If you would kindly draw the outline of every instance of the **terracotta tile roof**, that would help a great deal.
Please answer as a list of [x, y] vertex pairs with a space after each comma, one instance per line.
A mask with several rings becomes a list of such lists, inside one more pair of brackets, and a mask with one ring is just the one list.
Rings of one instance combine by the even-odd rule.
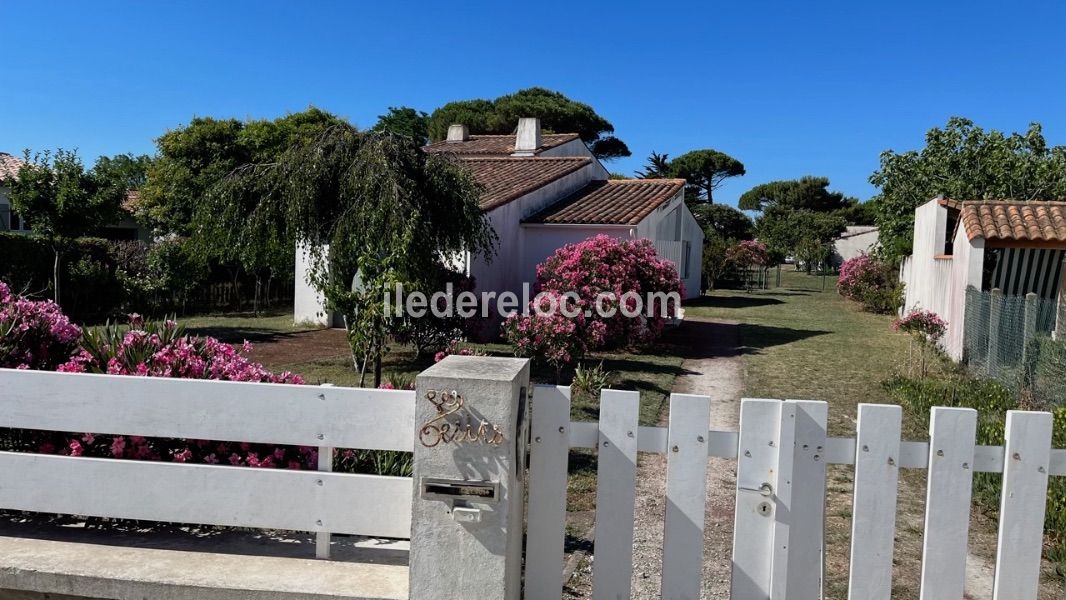
[[[425, 146], [424, 150], [428, 152], [449, 152], [462, 155], [508, 156], [512, 153], [516, 135], [471, 135], [468, 141], [462, 142], [453, 142], [441, 141]], [[541, 145], [536, 152], [540, 152], [579, 138], [579, 134], [573, 133], [565, 134], [541, 134]]]
[[961, 201], [945, 198], [939, 198], [938, 203], [942, 206], [951, 209], [957, 210], [961, 210], [962, 206], [962, 202]]
[[656, 208], [673, 197], [684, 188], [685, 179], [637, 179], [633, 180], [610, 180], [593, 182], [564, 200], [527, 219], [526, 223], [572, 224], [605, 224], [636, 225]]
[[462, 163], [470, 169], [477, 181], [483, 185], [485, 190], [480, 202], [482, 210], [488, 211], [508, 203], [562, 177], [575, 172], [591, 164], [591, 158], [585, 157], [460, 157]]
[[961, 212], [961, 219], [969, 239], [982, 238], [991, 241], [1066, 242], [1066, 201], [967, 201], [962, 203]]
[[25, 161], [22, 159], [7, 153], [0, 152], [0, 181], [7, 179], [13, 179], [17, 177], [18, 172]]

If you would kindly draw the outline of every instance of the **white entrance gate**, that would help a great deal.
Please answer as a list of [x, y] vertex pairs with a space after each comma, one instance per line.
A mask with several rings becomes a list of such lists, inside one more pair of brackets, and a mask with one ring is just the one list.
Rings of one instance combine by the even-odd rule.
[[668, 428], [638, 426], [638, 392], [603, 391], [598, 422], [570, 422], [569, 389], [540, 387], [533, 401], [526, 564], [526, 598], [552, 600], [561, 598], [567, 462], [570, 448], [596, 448], [599, 455], [592, 596], [605, 599], [630, 598], [635, 497], [634, 488], [638, 451], [666, 454], [668, 464], [661, 597], [673, 599], [700, 598], [707, 458], [716, 457], [738, 460], [731, 589], [732, 600], [822, 598], [826, 464], [855, 465], [849, 598], [855, 600], [890, 599], [898, 472], [902, 468], [928, 470], [921, 590], [923, 599], [938, 600], [963, 597], [972, 479], [973, 472], [1004, 473], [994, 591], [996, 600], [1037, 598], [1048, 475], [1066, 476], [1066, 451], [1051, 449], [1052, 415], [1042, 412], [1009, 411], [1005, 447], [975, 446], [976, 411], [960, 408], [933, 408], [929, 443], [901, 441], [901, 407], [892, 405], [860, 404], [857, 439], [826, 437], [827, 406], [824, 402], [743, 399], [739, 432], [709, 430], [710, 398], [672, 394]]

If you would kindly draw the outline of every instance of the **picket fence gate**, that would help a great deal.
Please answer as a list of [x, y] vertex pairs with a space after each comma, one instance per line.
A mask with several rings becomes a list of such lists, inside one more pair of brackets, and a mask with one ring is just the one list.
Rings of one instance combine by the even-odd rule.
[[[1051, 449], [1052, 415], [1040, 412], [1008, 412], [1005, 447], [975, 446], [976, 412], [960, 408], [933, 408], [929, 443], [900, 441], [901, 409], [897, 406], [860, 404], [856, 439], [826, 437], [827, 404], [820, 401], [742, 400], [739, 432], [710, 430], [711, 398], [673, 393], [668, 427], [639, 427], [639, 392], [603, 390], [598, 422], [571, 422], [569, 388], [538, 385], [532, 398], [524, 597], [533, 600], [557, 600], [562, 596], [568, 456], [572, 448], [597, 449], [598, 461], [593, 589], [594, 598], [630, 598], [638, 451], [665, 454], [668, 464], [662, 575], [663, 598], [700, 598], [707, 461], [712, 457], [738, 460], [731, 596], [734, 600], [820, 598], [822, 594], [826, 464], [855, 465], [850, 592], [851, 600], [890, 598], [898, 469], [928, 469], [921, 595], [931, 600], [963, 598], [972, 473], [1004, 473], [994, 590], [996, 600], [1037, 598], [1047, 477], [1066, 475], [1066, 451]], [[411, 478], [328, 472], [333, 448], [412, 451], [415, 443], [415, 392], [0, 370], [0, 427], [314, 446], [320, 449], [320, 471], [293, 471], [0, 452], [0, 509], [316, 532], [318, 556], [327, 556], [330, 533], [409, 538], [413, 487]]]

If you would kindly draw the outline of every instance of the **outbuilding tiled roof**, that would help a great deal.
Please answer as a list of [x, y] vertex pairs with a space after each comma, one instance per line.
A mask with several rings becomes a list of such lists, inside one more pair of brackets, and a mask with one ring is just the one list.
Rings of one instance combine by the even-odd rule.
[[636, 225], [656, 208], [676, 195], [685, 186], [685, 179], [637, 179], [633, 180], [610, 180], [593, 182], [564, 200], [527, 219], [526, 223], [571, 224], [603, 224]]
[[[449, 152], [461, 155], [508, 156], [514, 151], [515, 140], [516, 136], [512, 135], [471, 135], [467, 141], [455, 142], [439, 141], [423, 147], [426, 152]], [[536, 150], [538, 154], [543, 151], [579, 138], [579, 134], [573, 133], [565, 134], [541, 134], [541, 146]]]
[[0, 181], [16, 178], [19, 170], [25, 162], [24, 160], [5, 152], [0, 152]]
[[1066, 201], [966, 201], [961, 204], [961, 220], [969, 239], [982, 238], [989, 241], [1013, 241], [1066, 243]]
[[488, 211], [503, 205], [591, 164], [591, 158], [585, 157], [461, 157], [461, 163], [470, 169], [476, 180], [484, 186], [485, 190], [480, 201], [481, 210]]

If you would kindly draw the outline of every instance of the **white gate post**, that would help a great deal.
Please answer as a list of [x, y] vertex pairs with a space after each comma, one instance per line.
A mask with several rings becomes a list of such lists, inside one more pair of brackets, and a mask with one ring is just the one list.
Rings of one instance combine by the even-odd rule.
[[414, 482], [410, 560], [410, 598], [492, 598], [516, 600], [520, 597], [523, 522], [523, 475], [527, 441], [529, 373], [528, 360], [452, 355], [416, 376], [415, 444], [413, 472]]

